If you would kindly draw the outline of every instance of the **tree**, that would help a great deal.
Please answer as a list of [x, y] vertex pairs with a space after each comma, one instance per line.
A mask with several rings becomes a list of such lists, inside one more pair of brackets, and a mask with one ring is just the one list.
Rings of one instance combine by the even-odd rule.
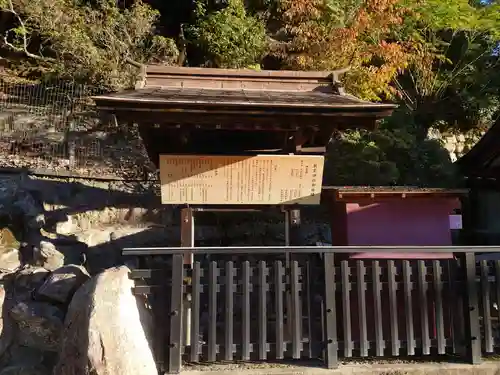
[[140, 1], [136, 1], [130, 8], [121, 9], [113, 0], [96, 0], [92, 2], [64, 0], [0, 0], [0, 11], [10, 16], [9, 25], [3, 36], [3, 44], [8, 50], [22, 54], [27, 59], [21, 60], [21, 64], [33, 67], [45, 74], [53, 74], [87, 82], [113, 89], [129, 86], [137, 75], [137, 65], [147, 62], [172, 63], [178, 54], [174, 41], [155, 34], [155, 24], [158, 13]]
[[329, 144], [325, 168], [325, 181], [331, 185], [394, 186], [445, 187], [453, 187], [461, 182], [455, 166], [452, 162], [448, 153], [437, 140], [422, 139], [418, 136], [417, 127], [399, 122], [398, 124], [385, 123], [381, 128], [373, 132], [364, 130], [349, 130], [338, 134], [336, 138]]
[[197, 23], [188, 29], [192, 43], [205, 53], [205, 65], [222, 68], [238, 68], [259, 67], [262, 59], [267, 49], [267, 43], [265, 25], [259, 19], [248, 14], [242, 0], [229, 0], [226, 6], [211, 13], [204, 1], [197, 1]]
[[393, 90], [389, 84], [394, 78], [405, 69], [416, 54], [416, 47], [412, 40], [396, 38], [396, 31], [402, 27], [404, 19], [411, 14], [411, 9], [402, 5], [400, 0], [281, 0], [274, 17], [280, 25], [274, 33], [273, 53], [280, 57], [285, 66], [291, 69], [311, 70], [330, 70], [351, 67], [351, 71], [346, 77], [346, 85], [349, 91], [365, 99], [380, 100], [390, 95]]
[[426, 134], [427, 129], [432, 126], [447, 130], [466, 131], [475, 127], [485, 128], [493, 120], [497, 111], [500, 85], [500, 77], [497, 72], [499, 60], [498, 49], [500, 39], [500, 14], [498, 4], [488, 4], [483, 1], [475, 3], [464, 0], [443, 1], [439, 0], [427, 0], [419, 4], [419, 18], [407, 19], [405, 25], [405, 32], [413, 35], [421, 41], [420, 45], [427, 57], [409, 66], [404, 73], [395, 78], [393, 82], [400, 101]]

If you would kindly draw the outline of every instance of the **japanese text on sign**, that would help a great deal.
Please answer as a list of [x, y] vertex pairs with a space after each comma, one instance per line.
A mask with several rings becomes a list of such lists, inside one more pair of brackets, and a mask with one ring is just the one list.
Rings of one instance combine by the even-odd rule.
[[169, 155], [160, 155], [160, 164], [161, 196], [163, 204], [289, 204], [314, 205], [320, 204], [324, 157], [315, 155], [276, 155], [238, 156]]

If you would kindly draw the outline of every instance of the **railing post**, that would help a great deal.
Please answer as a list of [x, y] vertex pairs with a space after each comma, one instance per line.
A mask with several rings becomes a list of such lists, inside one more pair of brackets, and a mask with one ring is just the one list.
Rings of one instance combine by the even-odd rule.
[[184, 255], [181, 253], [177, 253], [172, 256], [172, 269], [171, 288], [170, 319], [170, 334], [168, 340], [169, 344], [168, 361], [168, 373], [179, 373], [181, 368], [181, 359], [183, 332], [183, 283]]
[[[193, 248], [195, 245], [195, 221], [193, 209], [188, 207], [181, 210], [181, 247]], [[187, 347], [192, 345], [191, 340], [191, 302], [192, 296], [188, 293], [186, 293], [184, 303], [185, 305], [183, 317], [184, 321], [184, 327], [183, 344]], [[192, 271], [194, 260], [193, 252], [187, 251], [183, 254], [184, 264], [188, 266]]]
[[466, 353], [467, 361], [473, 364], [479, 364], [481, 361], [481, 347], [480, 336], [479, 313], [478, 293], [476, 281], [476, 265], [475, 254], [471, 252], [463, 254], [462, 267], [464, 279], [465, 292], [463, 308], [464, 308], [465, 331], [466, 347]]
[[338, 367], [338, 348], [336, 308], [336, 296], [335, 273], [334, 254], [330, 252], [325, 252], [323, 255], [324, 271], [324, 309], [323, 313], [324, 321], [324, 358], [327, 368], [332, 369]]

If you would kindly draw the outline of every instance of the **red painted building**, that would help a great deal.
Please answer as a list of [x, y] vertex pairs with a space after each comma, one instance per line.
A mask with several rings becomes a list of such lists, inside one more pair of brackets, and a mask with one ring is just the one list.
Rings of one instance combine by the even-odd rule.
[[[452, 246], [452, 236], [450, 226], [450, 217], [460, 206], [460, 198], [467, 194], [467, 190], [431, 189], [383, 187], [323, 187], [323, 204], [327, 205], [330, 211], [333, 246]], [[351, 271], [350, 278], [355, 278], [356, 261], [362, 260], [367, 269], [366, 279], [371, 280], [372, 272], [370, 260], [379, 261], [382, 267], [382, 280], [387, 280], [391, 261], [400, 276], [404, 259], [415, 259], [424, 260], [427, 268], [433, 268], [432, 260], [453, 259], [453, 253], [383, 253], [374, 248], [373, 252], [357, 253], [347, 256], [336, 256], [339, 261], [346, 260]], [[358, 325], [359, 316], [358, 309], [358, 289], [349, 292], [350, 317], [352, 332], [351, 340], [354, 344], [360, 341]], [[397, 289], [396, 294], [398, 309], [397, 319], [400, 339], [406, 341], [406, 317], [404, 295], [403, 290]], [[422, 340], [422, 330], [418, 290], [412, 289], [413, 320], [415, 329], [415, 340]], [[436, 339], [436, 320], [433, 289], [427, 288], [429, 335], [430, 340]], [[445, 309], [444, 324], [446, 339], [451, 340], [451, 321], [452, 303], [445, 287], [442, 293]], [[367, 316], [368, 338], [371, 342], [375, 337], [373, 317], [369, 312]], [[447, 262], [441, 262], [442, 271], [441, 278], [446, 279], [452, 278]], [[373, 300], [371, 290], [365, 292], [367, 308], [373, 308]], [[390, 316], [389, 303], [382, 303], [382, 316]], [[418, 272], [416, 263], [412, 262], [412, 280], [416, 281]], [[337, 290], [338, 307], [345, 305], [342, 294]], [[384, 337], [391, 337], [390, 326], [384, 325]], [[432, 283], [432, 272], [428, 272], [426, 282]], [[345, 328], [339, 324], [338, 331], [342, 335]], [[389, 301], [389, 295], [384, 295], [382, 300]], [[337, 313], [344, 314], [347, 312], [341, 309]], [[386, 287], [383, 293], [388, 293]], [[339, 319], [345, 323], [346, 319]]]

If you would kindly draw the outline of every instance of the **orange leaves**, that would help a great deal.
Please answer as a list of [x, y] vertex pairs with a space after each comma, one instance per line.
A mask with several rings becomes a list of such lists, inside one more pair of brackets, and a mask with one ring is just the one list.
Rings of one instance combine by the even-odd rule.
[[289, 39], [286, 45], [286, 61], [291, 69], [331, 70], [351, 66], [351, 71], [346, 77], [346, 85], [355, 94], [370, 100], [378, 100], [388, 95], [392, 95], [390, 84], [394, 77], [402, 71], [417, 57], [411, 40], [396, 41], [394, 35], [401, 26], [405, 17], [412, 10], [402, 6], [400, 0], [281, 0], [281, 18]]

